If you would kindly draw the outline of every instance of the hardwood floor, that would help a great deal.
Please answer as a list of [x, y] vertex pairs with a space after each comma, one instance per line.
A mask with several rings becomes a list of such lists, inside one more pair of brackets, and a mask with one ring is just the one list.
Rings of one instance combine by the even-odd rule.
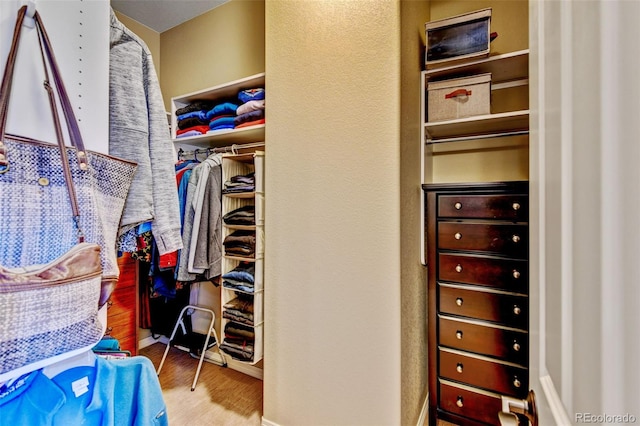
[[[257, 426], [261, 425], [263, 384], [260, 380], [231, 369], [204, 362], [195, 390], [190, 390], [197, 367], [198, 359], [193, 358], [187, 353], [177, 349], [171, 348], [159, 377], [166, 405], [170, 426], [216, 426], [220, 425]], [[150, 358], [157, 370], [166, 346], [160, 342], [140, 350], [138, 354]]]

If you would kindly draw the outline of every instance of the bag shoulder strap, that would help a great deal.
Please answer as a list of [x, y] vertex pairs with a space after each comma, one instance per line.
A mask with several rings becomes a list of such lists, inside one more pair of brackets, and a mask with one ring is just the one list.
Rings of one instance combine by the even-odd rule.
[[[78, 242], [84, 242], [84, 236], [79, 224], [79, 208], [74, 184], [68, 158], [54, 93], [48, 78], [47, 68], [44, 57], [48, 60], [56, 89], [65, 118], [72, 146], [77, 150], [77, 158], [80, 170], [88, 170], [88, 161], [80, 132], [66, 90], [62, 81], [56, 60], [49, 39], [38, 12], [36, 11], [34, 17], [43, 58], [43, 64], [45, 72], [44, 88], [47, 92], [55, 128], [57, 143], [60, 150], [63, 170], [68, 191], [74, 219], [78, 232]], [[8, 107], [17, 53], [27, 6], [21, 7], [18, 13], [11, 46], [6, 65], [0, 90], [0, 174], [8, 172], [9, 168], [9, 160], [5, 138]]]

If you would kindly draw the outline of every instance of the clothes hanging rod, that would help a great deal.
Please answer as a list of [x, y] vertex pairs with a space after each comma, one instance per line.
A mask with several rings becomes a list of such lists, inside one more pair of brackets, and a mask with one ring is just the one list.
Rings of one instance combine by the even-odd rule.
[[181, 148], [178, 150], [177, 154], [179, 158], [183, 158], [189, 156], [195, 156], [198, 154], [206, 154], [227, 153], [238, 154], [239, 150], [249, 149], [261, 147], [265, 147], [265, 142], [254, 142], [256, 143], [238, 144], [234, 144], [226, 146], [220, 147], [214, 147], [200, 148], [188, 151]]
[[505, 137], [512, 136], [525, 135], [529, 134], [529, 130], [521, 130], [523, 131], [501, 132], [502, 133], [485, 134], [466, 136], [448, 138], [436, 139], [427, 139], [426, 143], [429, 145], [431, 144], [435, 144], [451, 142], [457, 142], [475, 140], [495, 138]]
[[235, 144], [231, 145], [231, 151], [237, 154], [237, 150], [242, 149], [250, 149], [255, 148], [262, 147], [266, 146], [264, 141], [260, 142], [251, 143], [243, 144]]

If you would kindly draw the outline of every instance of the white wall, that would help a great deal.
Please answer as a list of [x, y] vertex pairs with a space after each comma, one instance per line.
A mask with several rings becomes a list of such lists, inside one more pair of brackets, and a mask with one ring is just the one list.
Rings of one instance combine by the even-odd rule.
[[[55, 55], [87, 149], [108, 153], [108, 102], [109, 2], [101, 0], [82, 1], [78, 0], [37, 0], [35, 3], [51, 41]], [[9, 110], [7, 132], [55, 143], [55, 134], [47, 97], [42, 85], [43, 73], [35, 29], [24, 28], [21, 38]], [[0, 68], [3, 72], [10, 46], [18, 8], [27, 1], [15, 0], [1, 0], [0, 5]]]
[[388, 0], [309, 1], [275, 0], [266, 2], [266, 85], [268, 94], [266, 176], [266, 271], [265, 308], [264, 421], [282, 425], [391, 425], [400, 423], [400, 351], [400, 128], [400, 17], [399, 2]]

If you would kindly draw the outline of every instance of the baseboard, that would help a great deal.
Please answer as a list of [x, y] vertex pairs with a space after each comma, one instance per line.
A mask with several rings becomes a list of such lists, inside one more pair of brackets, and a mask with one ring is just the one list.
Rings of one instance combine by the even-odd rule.
[[138, 342], [138, 349], [141, 349], [153, 345], [151, 344], [159, 343], [157, 342], [162, 343], [166, 345], [168, 343], [168, 339], [166, 336], [162, 335], [158, 338], [154, 338], [153, 336], [149, 336], [139, 341]]
[[548, 375], [540, 377], [540, 383], [552, 415], [557, 425], [568, 425], [573, 424], [568, 415], [565, 409], [561, 399], [554, 385], [552, 378]]
[[418, 419], [417, 426], [423, 426], [427, 424], [428, 415], [429, 403], [429, 394], [427, 391], [426, 396]]
[[268, 420], [263, 417], [261, 419], [261, 426], [280, 426], [280, 425], [274, 422], [272, 422]]

